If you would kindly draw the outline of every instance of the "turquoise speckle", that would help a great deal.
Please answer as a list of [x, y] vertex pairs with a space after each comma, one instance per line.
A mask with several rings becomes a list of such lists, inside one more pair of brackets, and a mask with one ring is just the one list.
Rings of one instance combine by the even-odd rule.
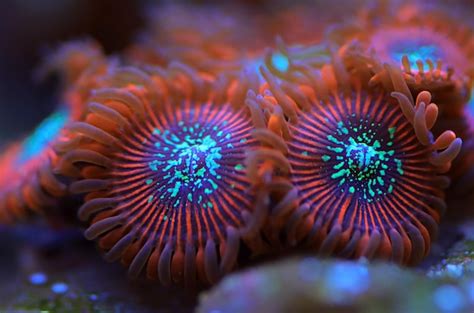
[[396, 128], [394, 127], [390, 128], [388, 130], [390, 138], [391, 139], [395, 138], [394, 137], [395, 131], [396, 133]]
[[244, 169], [243, 165], [241, 164], [237, 164], [234, 168], [239, 171]]

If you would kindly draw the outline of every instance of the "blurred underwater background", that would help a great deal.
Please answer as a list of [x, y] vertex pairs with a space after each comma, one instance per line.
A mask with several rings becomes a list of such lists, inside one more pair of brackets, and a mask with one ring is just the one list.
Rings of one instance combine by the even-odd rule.
[[[236, 312], [474, 312], [474, 213], [447, 221], [441, 220], [438, 238], [431, 246], [430, 254], [418, 266], [407, 268], [378, 261], [374, 263], [364, 260], [358, 262], [321, 258], [310, 255], [299, 255], [270, 262], [259, 262], [227, 276], [213, 288], [198, 292], [185, 291], [178, 287], [166, 288], [144, 279], [130, 280], [120, 264], [104, 262], [96, 246], [83, 238], [83, 229], [64, 225], [53, 220], [46, 222], [41, 220], [12, 226], [0, 225], [0, 312], [210, 312], [215, 313]], [[5, 148], [10, 142], [26, 135], [55, 110], [61, 99], [61, 78], [41, 72], [41, 64], [60, 44], [70, 40], [91, 38], [99, 42], [107, 56], [118, 57], [142, 36], [153, 8], [178, 4], [191, 4], [210, 10], [223, 5], [221, 1], [192, 0], [188, 1], [66, 0], [60, 1], [6, 0], [0, 2], [0, 148]], [[316, 19], [322, 25], [331, 25], [353, 17], [360, 8], [373, 5], [374, 1], [364, 0], [319, 1], [263, 0], [235, 0], [230, 7], [241, 7], [248, 16], [272, 16], [295, 7], [311, 7]], [[474, 3], [468, 0], [440, 1], [416, 1], [431, 7], [439, 7], [458, 15], [474, 33]], [[307, 34], [299, 29], [306, 24], [294, 22], [297, 27], [266, 25], [275, 28], [270, 37], [278, 33], [280, 28], [295, 35], [293, 45]], [[293, 13], [277, 21], [291, 24], [299, 13]], [[258, 46], [258, 37], [248, 40]]]

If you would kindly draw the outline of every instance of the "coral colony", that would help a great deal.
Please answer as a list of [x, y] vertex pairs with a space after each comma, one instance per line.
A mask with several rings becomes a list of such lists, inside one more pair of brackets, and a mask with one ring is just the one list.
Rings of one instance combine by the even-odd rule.
[[[231, 271], [261, 258], [291, 253], [308, 253], [351, 259], [381, 259], [405, 265], [417, 265], [428, 253], [444, 214], [472, 211], [473, 178], [472, 82], [474, 78], [474, 32], [442, 12], [412, 4], [389, 12], [375, 8], [355, 16], [356, 22], [331, 25], [312, 24], [303, 11], [295, 11], [296, 21], [319, 30], [294, 34], [258, 25], [276, 25], [286, 17], [253, 17], [238, 11], [170, 6], [153, 14], [147, 31], [118, 58], [107, 58], [93, 41], [67, 43], [46, 61], [45, 70], [58, 73], [62, 78], [62, 101], [55, 114], [46, 118], [31, 135], [11, 144], [0, 157], [0, 222], [12, 224], [40, 215], [47, 219], [52, 214], [61, 214], [59, 203], [72, 197], [82, 197], [82, 204], [76, 210], [78, 220], [86, 224], [85, 238], [96, 241], [106, 260], [124, 263], [131, 277], [145, 276], [166, 285], [181, 284], [187, 287], [214, 284]], [[33, 284], [41, 284], [47, 279], [38, 273], [30, 277]], [[67, 290], [67, 286], [57, 283], [54, 289], [58, 294]], [[463, 196], [452, 196], [458, 189], [456, 184], [462, 184]]]

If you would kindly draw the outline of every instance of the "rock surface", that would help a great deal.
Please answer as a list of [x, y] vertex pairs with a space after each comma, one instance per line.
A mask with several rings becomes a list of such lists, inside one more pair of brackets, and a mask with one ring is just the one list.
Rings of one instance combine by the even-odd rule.
[[448, 242], [453, 241], [454, 234], [460, 239], [453, 245], [446, 249], [447, 242], [438, 242], [435, 250], [427, 261], [416, 269], [408, 269], [384, 263], [355, 262], [338, 260], [320, 260], [315, 257], [297, 258], [255, 268], [227, 277], [211, 291], [200, 296], [199, 313], [278, 312], [390, 312], [396, 313], [419, 312], [474, 312], [474, 222], [468, 222], [454, 229], [444, 228], [452, 233]]
[[394, 265], [379, 263], [371, 264], [360, 262], [319, 260], [313, 257], [289, 260], [258, 268], [252, 269], [240, 274], [229, 276], [216, 288], [200, 297], [199, 313], [278, 312], [390, 312], [396, 313], [419, 312], [471, 312], [474, 307], [474, 271], [466, 269], [462, 278], [455, 279], [441, 278], [432, 279], [411, 270], [402, 269]]

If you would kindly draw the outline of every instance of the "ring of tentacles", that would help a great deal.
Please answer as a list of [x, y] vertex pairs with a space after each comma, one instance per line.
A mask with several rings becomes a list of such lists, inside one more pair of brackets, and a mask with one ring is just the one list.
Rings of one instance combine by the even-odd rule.
[[[391, 76], [381, 62], [389, 62], [400, 65], [401, 73], [413, 95], [425, 90], [429, 91], [439, 107], [439, 119], [432, 131], [437, 136], [447, 129], [453, 130], [465, 143], [460, 154], [453, 163], [452, 169], [448, 175], [452, 182], [447, 195], [447, 201], [452, 210], [447, 214], [467, 213], [471, 210], [465, 203], [471, 202], [465, 198], [472, 188], [472, 144], [470, 144], [472, 135], [469, 117], [467, 113], [472, 92], [472, 79], [474, 74], [473, 61], [473, 51], [474, 33], [471, 27], [459, 20], [454, 19], [446, 13], [436, 9], [430, 9], [417, 4], [398, 8], [399, 13], [375, 23], [368, 21], [367, 29], [350, 32], [348, 36], [358, 37], [360, 47], [351, 43], [347, 44], [339, 51], [349, 65], [359, 69], [374, 69], [377, 73], [372, 79], [372, 84], [392, 88]], [[355, 54], [370, 54], [370, 48], [376, 52], [369, 58], [369, 62], [356, 63], [357, 58], [351, 58]], [[400, 91], [400, 85], [393, 84], [393, 90]]]
[[[280, 202], [275, 207], [285, 207], [288, 213], [285, 228], [289, 242], [299, 242], [322, 253], [350, 257], [382, 258], [405, 264], [416, 264], [428, 253], [431, 242], [436, 235], [440, 217], [445, 209], [443, 190], [450, 182], [442, 173], [448, 170], [452, 159], [460, 152], [461, 140], [451, 131], [446, 131], [435, 140], [430, 132], [436, 120], [438, 109], [431, 101], [429, 92], [420, 92], [414, 104], [410, 94], [396, 92], [391, 94], [382, 88], [370, 89], [362, 82], [352, 84], [340, 77], [348, 77], [348, 73], [339, 73], [332, 67], [324, 67], [321, 79], [310, 71], [306, 73], [315, 84], [304, 88], [294, 81], [292, 94], [300, 94], [298, 98], [289, 96], [282, 88], [282, 84], [269, 71], [262, 69], [270, 87], [263, 97], [250, 96], [270, 113], [267, 134], [260, 132], [257, 137], [268, 146], [260, 150], [260, 158], [274, 164], [274, 177], [285, 178], [293, 186], [285, 193], [277, 195]], [[313, 92], [303, 92], [311, 87]], [[255, 153], [250, 157], [254, 158], [259, 154]]]
[[[377, 51], [377, 55], [382, 61], [387, 62], [391, 61], [401, 66], [411, 89], [419, 92], [424, 89], [431, 91], [435, 99], [441, 106], [441, 116], [455, 116], [460, 114], [467, 98], [468, 83], [464, 72], [469, 61], [468, 54], [463, 51], [460, 44], [434, 29], [421, 26], [411, 26], [400, 27], [386, 28], [373, 34], [371, 38], [371, 46]], [[409, 38], [405, 35], [409, 33]]]
[[[452, 116], [456, 117], [462, 115], [462, 111], [468, 97], [468, 91], [471, 87], [468, 78], [472, 78], [474, 73], [472, 63], [473, 48], [471, 43], [474, 39], [473, 32], [465, 25], [463, 26], [446, 14], [421, 7], [413, 7], [417, 13], [410, 17], [399, 16], [387, 17], [376, 23], [368, 21], [365, 29], [355, 29], [344, 36], [346, 40], [342, 52], [348, 56], [352, 54], [369, 53], [373, 50], [375, 57], [384, 62], [399, 64], [407, 81], [408, 86], [416, 93], [426, 90], [430, 91], [433, 97], [439, 106], [441, 119]], [[354, 42], [346, 43], [351, 39], [357, 39], [359, 46], [354, 52], [350, 47], [354, 46]], [[368, 64], [358, 64], [363, 67]], [[401, 13], [403, 8], [398, 8]]]
[[[448, 205], [453, 208], [449, 213], [447, 217], [457, 213], [467, 214], [470, 210], [466, 200], [473, 187], [471, 181], [473, 176], [472, 159], [472, 128], [470, 127], [469, 108], [472, 96], [472, 78], [474, 73], [472, 65], [473, 51], [472, 44], [474, 37], [472, 29], [439, 12], [430, 12], [402, 23], [398, 22], [389, 22], [371, 35], [369, 39], [371, 47], [375, 49], [377, 58], [383, 61], [391, 61], [401, 65], [403, 77], [412, 93], [416, 94], [424, 90], [430, 91], [434, 100], [439, 106], [439, 119], [432, 131], [437, 136], [447, 129], [453, 130], [465, 143], [458, 158], [454, 162], [449, 175], [451, 183], [447, 198]], [[378, 74], [373, 77], [372, 84], [390, 85], [390, 76], [383, 67], [379, 66]], [[394, 84], [394, 90], [399, 91], [400, 85]]]
[[[86, 193], [85, 203], [79, 210], [79, 219], [90, 222], [85, 234], [88, 239], [97, 240], [108, 261], [120, 260], [129, 267], [129, 276], [134, 277], [145, 271], [147, 278], [160, 280], [163, 284], [184, 283], [189, 286], [197, 282], [213, 283], [236, 265], [241, 238], [253, 211], [255, 201], [244, 166], [245, 152], [257, 144], [251, 135], [253, 124], [250, 111], [244, 106], [234, 106], [229, 103], [217, 104], [211, 94], [203, 94], [195, 84], [199, 77], [182, 80], [190, 84], [177, 89], [187, 91], [181, 96], [174, 95], [172, 86], [178, 79], [158, 79], [161, 83], [151, 86], [152, 78], [140, 72], [148, 83], [94, 90], [90, 99], [88, 113], [84, 121], [71, 126], [80, 140], [75, 141], [63, 158], [65, 164], [66, 175], [76, 176], [74, 168], [80, 171], [79, 180], [70, 185], [73, 193]], [[151, 88], [163, 91], [163, 97], [151, 96]]]

